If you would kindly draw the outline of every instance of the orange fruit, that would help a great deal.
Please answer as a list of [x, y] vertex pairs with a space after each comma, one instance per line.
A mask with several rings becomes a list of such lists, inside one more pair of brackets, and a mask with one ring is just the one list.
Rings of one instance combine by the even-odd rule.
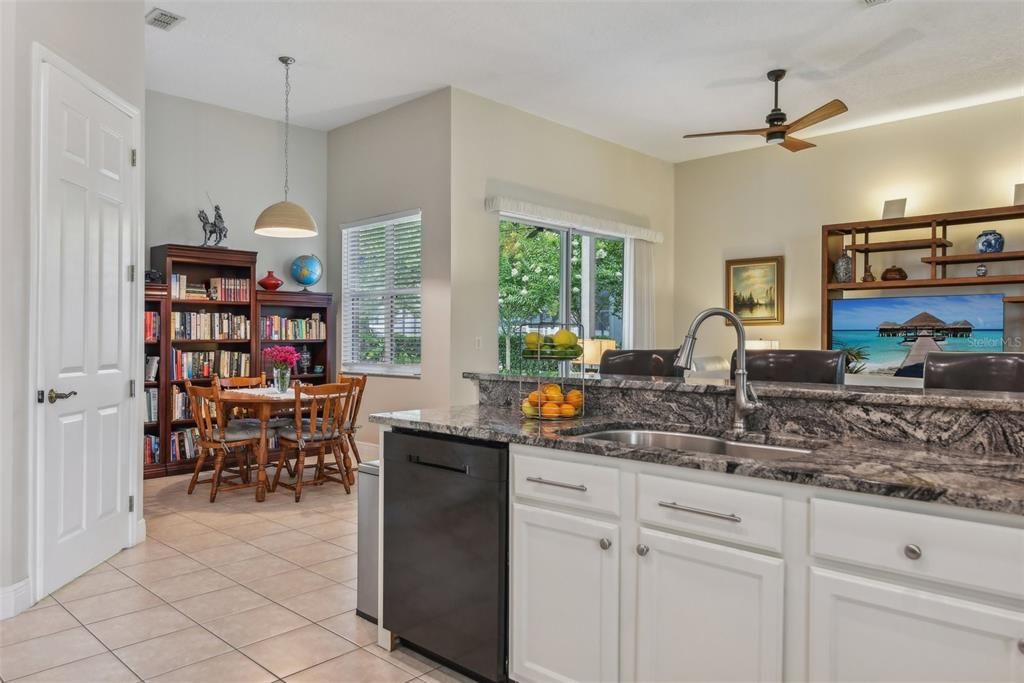
[[560, 405], [556, 403], [550, 402], [542, 405], [541, 410], [542, 417], [561, 417], [561, 412]]
[[579, 409], [583, 404], [583, 395], [581, 391], [574, 389], [567, 392], [565, 399], [567, 403], [571, 404], [574, 408]]
[[545, 395], [549, 396], [562, 395], [562, 391], [558, 384], [548, 384], [543, 386], [542, 390]]
[[561, 416], [566, 417], [575, 417], [576, 413], [576, 408], [572, 404], [568, 403], [563, 403], [560, 407], [560, 412]]
[[529, 395], [527, 400], [531, 405], [536, 406], [540, 405], [541, 399], [540, 394], [536, 391], [532, 391]]

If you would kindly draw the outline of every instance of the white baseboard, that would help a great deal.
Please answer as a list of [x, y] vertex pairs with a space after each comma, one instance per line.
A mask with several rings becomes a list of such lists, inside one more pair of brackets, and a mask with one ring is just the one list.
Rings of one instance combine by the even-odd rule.
[[134, 539], [134, 545], [140, 544], [146, 540], [147, 534], [146, 518], [140, 516], [136, 524], [136, 530]]
[[29, 608], [33, 603], [31, 596], [31, 581], [27, 578], [19, 582], [8, 586], [0, 587], [0, 620], [12, 617]]

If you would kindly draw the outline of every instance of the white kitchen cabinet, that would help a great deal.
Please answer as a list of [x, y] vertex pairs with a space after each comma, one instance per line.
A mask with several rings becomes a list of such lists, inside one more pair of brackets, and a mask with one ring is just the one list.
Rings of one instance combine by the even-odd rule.
[[694, 681], [777, 681], [782, 679], [784, 563], [781, 559], [642, 528], [638, 537], [637, 555], [636, 680], [673, 682]]
[[512, 633], [511, 676], [514, 680], [531, 682], [614, 681], [618, 679], [619, 656], [619, 528], [617, 524], [515, 503], [513, 507], [512, 550], [511, 627]]
[[811, 681], [918, 681], [928, 683], [978, 681], [1024, 683], [1024, 614], [926, 591], [814, 567], [811, 571], [810, 676]]

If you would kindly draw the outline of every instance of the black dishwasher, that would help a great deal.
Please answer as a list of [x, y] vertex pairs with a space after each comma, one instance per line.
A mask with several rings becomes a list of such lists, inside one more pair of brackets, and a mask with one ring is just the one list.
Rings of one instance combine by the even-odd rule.
[[508, 541], [508, 447], [504, 444], [397, 431], [384, 433], [383, 492], [383, 626], [406, 644], [479, 679], [505, 682], [507, 649]]

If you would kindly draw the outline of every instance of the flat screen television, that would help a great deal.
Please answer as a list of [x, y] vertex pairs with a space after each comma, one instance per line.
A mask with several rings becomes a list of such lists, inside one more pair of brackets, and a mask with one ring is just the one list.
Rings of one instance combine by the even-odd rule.
[[955, 295], [838, 299], [832, 301], [831, 349], [845, 349], [856, 357], [855, 363], [863, 374], [914, 377], [923, 377], [923, 360], [928, 351], [1002, 351], [1004, 344], [1004, 307], [1002, 294]]

